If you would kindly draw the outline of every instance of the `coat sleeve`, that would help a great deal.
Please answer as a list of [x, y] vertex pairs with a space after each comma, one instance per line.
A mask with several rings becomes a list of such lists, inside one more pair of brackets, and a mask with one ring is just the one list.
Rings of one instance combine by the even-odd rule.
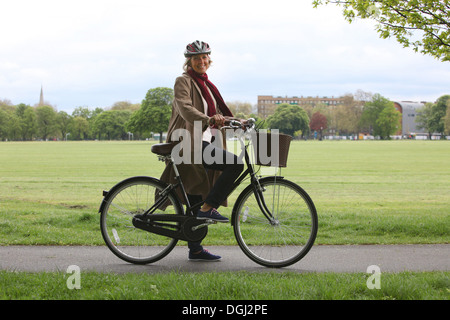
[[208, 124], [209, 117], [205, 114], [194, 107], [191, 95], [191, 86], [188, 79], [182, 76], [176, 79], [174, 89], [174, 99], [173, 106], [177, 112], [186, 122], [192, 123], [195, 121], [202, 121], [203, 127], [205, 130]]

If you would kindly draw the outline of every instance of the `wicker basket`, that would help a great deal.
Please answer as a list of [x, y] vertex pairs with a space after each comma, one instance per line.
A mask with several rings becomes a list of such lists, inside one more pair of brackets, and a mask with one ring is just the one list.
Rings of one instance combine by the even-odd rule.
[[[289, 151], [290, 144], [292, 139], [293, 138], [289, 135], [278, 133], [257, 132], [256, 134], [252, 134], [252, 140], [254, 149], [255, 159], [255, 164], [263, 166], [286, 167]], [[278, 160], [276, 156], [276, 150], [278, 150]]]

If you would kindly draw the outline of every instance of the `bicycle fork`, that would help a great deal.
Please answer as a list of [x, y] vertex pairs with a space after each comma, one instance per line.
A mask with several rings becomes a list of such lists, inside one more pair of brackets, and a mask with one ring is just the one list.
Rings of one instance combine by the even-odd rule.
[[278, 221], [274, 216], [270, 209], [267, 206], [263, 192], [267, 190], [261, 186], [258, 179], [254, 177], [256, 183], [253, 185], [253, 189], [256, 200], [259, 207], [261, 211], [271, 225], [275, 226], [278, 225]]

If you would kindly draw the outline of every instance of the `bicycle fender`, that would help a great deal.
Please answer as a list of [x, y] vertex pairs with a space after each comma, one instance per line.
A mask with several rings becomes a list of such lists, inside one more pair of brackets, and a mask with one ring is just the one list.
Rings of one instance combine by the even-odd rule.
[[[240, 203], [241, 198], [251, 189], [253, 188], [253, 184], [250, 184], [240, 193], [233, 207], [232, 212], [232, 218], [230, 219], [230, 223], [232, 224], [234, 220], [234, 218], [237, 212], [237, 204]], [[272, 181], [273, 179], [282, 180], [285, 178], [282, 176], [268, 176], [260, 179], [259, 178], [259, 182], [263, 182], [269, 180], [267, 181]]]
[[98, 211], [100, 213], [102, 212], [106, 203], [106, 200], [108, 200], [109, 194], [122, 185], [122, 184], [127, 183], [132, 180], [138, 180], [145, 179], [154, 181], [154, 182], [162, 184], [167, 185], [166, 183], [160, 180], [153, 177], [147, 176], [134, 176], [121, 181], [115, 185], [108, 191], [103, 190], [103, 198]]

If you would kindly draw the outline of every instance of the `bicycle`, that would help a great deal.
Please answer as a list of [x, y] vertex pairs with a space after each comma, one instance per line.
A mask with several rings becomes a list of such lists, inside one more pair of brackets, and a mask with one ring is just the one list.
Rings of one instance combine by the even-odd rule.
[[[99, 209], [101, 232], [106, 245], [116, 256], [130, 263], [139, 264], [153, 263], [163, 258], [173, 250], [179, 240], [190, 241], [200, 241], [207, 235], [208, 227], [216, 221], [196, 219], [195, 214], [203, 202], [191, 205], [186, 194], [183, 183], [170, 152], [178, 142], [154, 144], [151, 149], [159, 159], [173, 166], [177, 182], [171, 185], [155, 178], [146, 176], [131, 177], [120, 182], [107, 191], [103, 191], [103, 199]], [[277, 175], [264, 177], [258, 176], [249, 154], [248, 134], [256, 132], [254, 119], [249, 119], [244, 127], [239, 121], [230, 121], [226, 128], [240, 132], [237, 137], [241, 145], [241, 156], [245, 158], [246, 168], [233, 185], [232, 192], [246, 179], [250, 178], [250, 182], [239, 195], [233, 207], [230, 222], [233, 228], [238, 245], [248, 258], [261, 265], [273, 268], [286, 267], [299, 261], [308, 253], [314, 243], [318, 228], [318, 219], [315, 206], [309, 195], [297, 184]], [[178, 188], [186, 204], [186, 212], [176, 192]]]

